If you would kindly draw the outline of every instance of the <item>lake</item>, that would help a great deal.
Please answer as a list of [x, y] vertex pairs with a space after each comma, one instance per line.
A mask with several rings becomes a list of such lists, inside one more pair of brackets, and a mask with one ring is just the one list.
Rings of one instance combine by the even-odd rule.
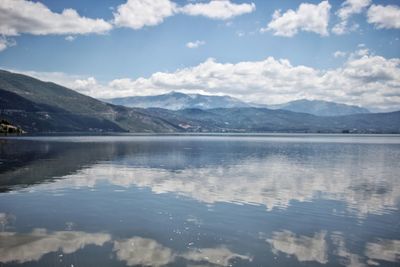
[[306, 135], [275, 135], [247, 136], [100, 136], [28, 137], [0, 138], [0, 266], [294, 266], [400, 266], [400, 136]]

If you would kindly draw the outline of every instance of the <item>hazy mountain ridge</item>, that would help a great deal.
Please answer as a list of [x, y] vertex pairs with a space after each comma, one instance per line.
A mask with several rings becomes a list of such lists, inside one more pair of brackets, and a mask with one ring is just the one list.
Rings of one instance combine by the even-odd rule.
[[275, 105], [269, 105], [268, 107], [272, 109], [283, 109], [291, 111], [298, 112], [307, 113], [319, 116], [336, 116], [356, 114], [371, 113], [368, 109], [357, 106], [320, 100], [313, 100], [301, 99], [299, 100], [291, 101], [286, 103]]
[[246, 102], [240, 100], [229, 96], [204, 95], [198, 94], [186, 94], [178, 92], [169, 92], [171, 93], [149, 96], [138, 96], [104, 99], [104, 101], [112, 104], [125, 106], [127, 107], [150, 108], [160, 108], [172, 110], [189, 109], [204, 109], [227, 108], [232, 108], [253, 107], [275, 109], [282, 109], [296, 112], [307, 113], [319, 116], [335, 116], [366, 113], [370, 113], [368, 109], [357, 106], [319, 100], [312, 100], [302, 99], [275, 105], [269, 105]]
[[294, 112], [281, 109], [275, 110], [257, 107], [242, 107], [203, 109], [196, 108], [176, 110], [172, 110], [157, 108], [131, 108], [105, 103], [56, 84], [45, 82], [23, 75], [4, 71], [0, 71], [0, 118], [6, 120], [28, 132], [147, 132], [160, 133], [183, 132], [260, 132], [339, 133], [343, 132], [358, 133], [400, 133], [400, 112], [359, 114], [340, 116], [323, 117], [305, 113]]
[[122, 105], [127, 107], [150, 108], [163, 108], [165, 109], [176, 110], [192, 108], [205, 109], [222, 108], [245, 107], [251, 107], [252, 105], [229, 96], [213, 96], [197, 94], [186, 94], [178, 92], [171, 92], [166, 94], [150, 96], [137, 96], [106, 99], [103, 101], [117, 105]]

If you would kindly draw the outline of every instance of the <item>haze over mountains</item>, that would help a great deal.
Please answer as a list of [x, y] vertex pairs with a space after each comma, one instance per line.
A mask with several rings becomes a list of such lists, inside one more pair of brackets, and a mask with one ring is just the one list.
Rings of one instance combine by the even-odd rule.
[[296, 112], [307, 113], [319, 116], [334, 116], [356, 114], [369, 113], [368, 109], [352, 105], [341, 104], [327, 101], [301, 99], [277, 105], [265, 105], [245, 102], [235, 98], [228, 96], [202, 95], [200, 94], [186, 94], [178, 92], [171, 92], [166, 94], [150, 96], [137, 96], [117, 98], [108, 99], [104, 99], [104, 101], [117, 105], [122, 105], [128, 107], [153, 108], [161, 108], [173, 110], [188, 109], [204, 109], [227, 108], [233, 108], [254, 107], [274, 109], [282, 109]]
[[121, 105], [129, 107], [152, 108], [161, 108], [173, 110], [177, 110], [191, 108], [205, 109], [222, 108], [245, 107], [249, 107], [254, 106], [229, 96], [213, 96], [197, 94], [186, 94], [174, 91], [166, 94], [150, 96], [137, 96], [108, 99], [104, 99], [104, 101], [117, 105]]
[[[145, 132], [150, 133], [195, 132], [253, 132], [340, 133], [344, 132], [357, 133], [400, 133], [400, 111], [387, 113], [370, 113], [323, 117], [310, 114], [280, 109], [275, 110], [262, 107], [253, 107], [249, 104], [229, 97], [218, 97], [188, 96], [177, 93], [167, 94], [167, 100], [172, 101], [170, 97], [178, 99], [174, 107], [182, 106], [186, 103], [197, 105], [201, 105], [204, 109], [190, 108], [177, 110], [158, 108], [132, 108], [103, 102], [54, 83], [44, 82], [25, 75], [13, 73], [6, 71], [0, 71], [0, 119], [5, 119], [29, 133], [39, 132], [43, 133], [56, 132]], [[188, 101], [188, 98], [202, 100], [196, 103]], [[219, 105], [228, 105], [229, 107], [214, 108]]]

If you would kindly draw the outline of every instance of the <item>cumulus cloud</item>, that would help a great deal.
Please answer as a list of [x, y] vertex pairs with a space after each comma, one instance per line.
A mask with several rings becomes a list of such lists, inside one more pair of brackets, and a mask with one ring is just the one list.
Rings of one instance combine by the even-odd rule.
[[300, 30], [309, 32], [313, 32], [319, 34], [323, 36], [327, 36], [328, 34], [329, 12], [331, 7], [328, 1], [323, 1], [317, 5], [306, 3], [301, 4], [296, 11], [290, 9], [281, 15], [281, 10], [276, 10], [273, 15], [272, 21], [268, 24], [266, 28], [263, 28], [259, 31], [263, 32], [268, 31], [273, 31], [275, 35], [280, 36], [291, 37], [297, 34]]
[[395, 5], [389, 5], [385, 6], [379, 5], [372, 5], [368, 10], [367, 16], [368, 18], [368, 23], [373, 24], [374, 24], [376, 28], [381, 29], [383, 28], [388, 29], [400, 29], [400, 7]]
[[4, 36], [0, 36], [0, 52], [8, 48], [9, 47], [15, 46], [16, 44], [15, 40], [13, 39], [8, 38]]
[[75, 88], [77, 89], [86, 88], [90, 86], [94, 86], [97, 85], [97, 82], [95, 78], [94, 77], [90, 77], [86, 79], [79, 79], [75, 80]]
[[0, 3], [0, 34], [8, 36], [16, 36], [22, 33], [26, 33], [36, 35], [56, 34], [60, 35], [69, 34], [79, 34], [100, 33], [104, 33], [112, 29], [112, 25], [102, 19], [93, 19], [80, 16], [74, 9], [65, 9], [60, 13], [53, 12], [42, 3], [22, 0], [2, 0]]
[[201, 46], [205, 44], [205, 41], [195, 40], [197, 41], [192, 42], [188, 42], [186, 45], [187, 48], [199, 48], [197, 47]]
[[333, 55], [334, 55], [335, 58], [344, 57], [345, 57], [347, 53], [342, 51], [335, 51]]
[[211, 95], [229, 95], [246, 101], [264, 104], [277, 104], [302, 98], [317, 99], [376, 108], [381, 108], [397, 110], [400, 103], [400, 58], [387, 58], [372, 54], [364, 47], [350, 54], [341, 67], [332, 69], [322, 70], [302, 65], [292, 65], [289, 60], [270, 57], [259, 61], [244, 61], [236, 63], [221, 63], [211, 58], [195, 66], [183, 68], [172, 72], [157, 72], [148, 77], [140, 77], [136, 79], [127, 78], [115, 79], [106, 83], [101, 83], [92, 77], [70, 76], [60, 73], [22, 72], [47, 81], [53, 81], [94, 97], [103, 98], [121, 97], [139, 95], [153, 95], [165, 93], [175, 90], [186, 93], [201, 93]]
[[334, 33], [339, 35], [347, 33], [356, 29], [359, 26], [356, 24], [352, 25], [349, 29], [348, 25], [348, 21], [350, 17], [354, 14], [358, 14], [362, 12], [365, 8], [369, 6], [371, 2], [371, 0], [347, 0], [342, 3], [341, 7], [336, 13], [340, 20], [340, 22], [334, 26], [332, 30]]
[[244, 14], [253, 12], [255, 9], [255, 3], [247, 4], [248, 3], [238, 4], [233, 3], [228, 0], [214, 0], [207, 3], [190, 3], [184, 6], [178, 6], [175, 2], [168, 0], [128, 0], [126, 3], [119, 6], [114, 14], [114, 24], [119, 27], [128, 27], [134, 29], [139, 29], [144, 27], [157, 25], [163, 22], [165, 18], [181, 13], [191, 16], [203, 16], [213, 19], [226, 20]]
[[153, 26], [162, 23], [164, 19], [175, 14], [177, 10], [177, 5], [169, 0], [129, 0], [124, 4], [118, 6], [117, 10], [114, 14], [114, 24], [119, 27], [128, 27], [134, 29], [139, 29], [145, 26]]
[[202, 16], [207, 17], [212, 19], [216, 19], [225, 20], [233, 18], [233, 17], [253, 12], [256, 8], [255, 3], [247, 4], [248, 3], [238, 4], [232, 3], [228, 0], [212, 0], [211, 2], [205, 3], [188, 4], [180, 9], [182, 13], [193, 16]]
[[65, 37], [65, 40], [72, 42], [73, 41], [77, 38], [74, 36], [68, 35], [70, 36]]
[[369, 54], [368, 50], [362, 49], [352, 54], [342, 67], [324, 71], [301, 65], [293, 66], [288, 60], [269, 57], [261, 61], [240, 62], [235, 64], [227, 63], [220, 63], [211, 58], [196, 66], [180, 69], [174, 72], [157, 72], [147, 78], [129, 79], [118, 79], [109, 83], [109, 92], [117, 96], [156, 94], [176, 90], [184, 92], [206, 92], [210, 94], [225, 94], [251, 102], [263, 102], [260, 104], [275, 104], [302, 98], [311, 98], [374, 107], [398, 108], [400, 102], [398, 86], [400, 85], [400, 60], [396, 58], [392, 59], [387, 59], [383, 57]]
[[[165, 18], [181, 13], [192, 16], [204, 16], [209, 18], [226, 20], [244, 14], [249, 13], [255, 10], [255, 3], [247, 4], [238, 4], [232, 3], [228, 0], [217, 1], [215, 0], [208, 3], [191, 3], [184, 6], [179, 6], [174, 2], [170, 0], [127, 0], [127, 2], [118, 6], [113, 14], [114, 16], [113, 20], [109, 22], [99, 18], [95, 19], [84, 17], [78, 14], [76, 10], [69, 8], [65, 9], [60, 13], [53, 12], [43, 3], [24, 0], [4, 0], [0, 2], [0, 35], [9, 36], [16, 36], [22, 34], [45, 35], [51, 34], [60, 35], [68, 35], [65, 39], [72, 42], [75, 38], [73, 35], [94, 33], [101, 34], [108, 32], [114, 27], [128, 27], [134, 29], [140, 29], [146, 26], [154, 26], [163, 22]], [[4, 50], [7, 46], [4, 41], [0, 41], [0, 49]]]

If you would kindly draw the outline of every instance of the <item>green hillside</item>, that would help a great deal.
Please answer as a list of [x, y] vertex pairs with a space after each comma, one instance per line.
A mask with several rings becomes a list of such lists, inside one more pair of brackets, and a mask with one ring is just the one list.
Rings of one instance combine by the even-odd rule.
[[148, 114], [144, 114], [132, 109], [108, 104], [53, 83], [41, 81], [31, 77], [6, 71], [0, 71], [0, 117], [12, 122], [28, 132], [69, 132], [73, 131], [106, 132], [166, 132], [179, 131], [180, 129], [169, 123]]
[[53, 83], [44, 82], [25, 75], [17, 74], [5, 71], [0, 71], [0, 119], [4, 119], [16, 126], [29, 133], [39, 132], [43, 133], [56, 132], [131, 132], [154, 133], [189, 132], [272, 132], [325, 133], [400, 133], [400, 112], [356, 114], [351, 115], [322, 117], [306, 113], [295, 112], [286, 110], [273, 110], [265, 108], [243, 107], [230, 108], [169, 110], [158, 108], [132, 108], [106, 103]]

